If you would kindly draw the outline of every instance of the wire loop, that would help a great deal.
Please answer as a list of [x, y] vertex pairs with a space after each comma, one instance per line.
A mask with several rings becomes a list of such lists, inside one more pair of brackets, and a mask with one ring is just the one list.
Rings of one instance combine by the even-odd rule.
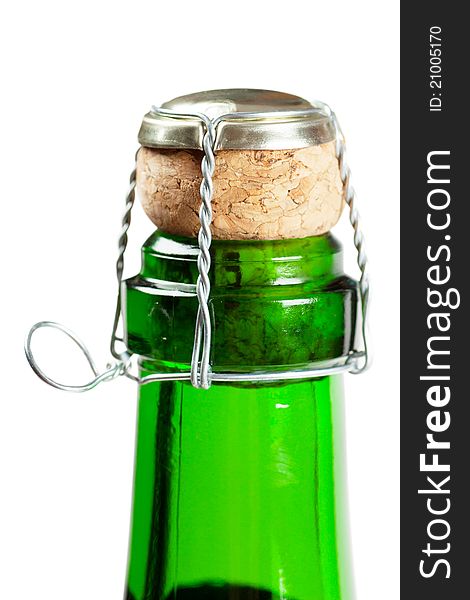
[[[87, 347], [75, 333], [61, 324], [51, 321], [42, 321], [35, 324], [30, 330], [26, 338], [24, 347], [26, 357], [31, 367], [38, 377], [48, 384], [57, 389], [72, 392], [82, 392], [91, 390], [100, 383], [106, 381], [110, 381], [126, 373], [127, 367], [125, 363], [121, 361], [113, 364], [108, 364], [105, 371], [100, 374], [91, 355]], [[62, 332], [67, 336], [79, 347], [86, 359], [94, 375], [93, 379], [86, 383], [81, 385], [68, 385], [60, 383], [47, 376], [38, 365], [34, 357], [31, 347], [32, 339], [35, 332], [42, 328], [53, 328]]]

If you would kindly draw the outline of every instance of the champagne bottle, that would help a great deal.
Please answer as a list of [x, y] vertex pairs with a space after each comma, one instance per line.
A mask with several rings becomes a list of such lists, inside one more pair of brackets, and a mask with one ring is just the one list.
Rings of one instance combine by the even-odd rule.
[[[341, 134], [333, 113], [326, 105], [283, 93], [263, 90], [231, 89], [189, 94], [152, 109], [144, 118], [139, 135], [141, 145], [126, 202], [117, 266], [119, 292], [110, 349], [116, 360], [100, 373], [83, 343], [70, 330], [54, 322], [37, 322], [27, 336], [25, 351], [32, 368], [46, 383], [63, 390], [84, 391], [123, 375], [139, 382], [139, 393], [133, 503], [126, 594], [128, 600], [353, 600], [353, 591], [346, 505], [342, 371], [362, 371], [367, 363], [367, 350], [358, 350], [357, 335], [364, 320], [368, 288], [362, 244]], [[82, 385], [65, 385], [50, 378], [39, 368], [31, 349], [32, 334], [41, 327], [58, 327], [80, 347], [93, 370], [93, 379]], [[121, 282], [136, 179], [145, 211], [158, 228], [142, 247], [142, 268], [138, 275]], [[343, 273], [341, 244], [330, 233], [347, 201], [361, 273], [359, 284]], [[139, 375], [132, 374], [133, 356], [137, 357]], [[122, 309], [124, 338], [117, 334]]]

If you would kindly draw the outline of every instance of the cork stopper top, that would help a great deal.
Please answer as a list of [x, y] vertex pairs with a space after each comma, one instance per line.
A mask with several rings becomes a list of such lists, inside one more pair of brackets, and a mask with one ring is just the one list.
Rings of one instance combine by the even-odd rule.
[[273, 91], [236, 89], [232, 90], [215, 90], [177, 98], [153, 109], [144, 118], [138, 138], [142, 145], [137, 162], [137, 185], [146, 213], [157, 226], [168, 233], [196, 238], [199, 228], [199, 218], [202, 150], [204, 134], [211, 127], [215, 154], [212, 233], [215, 239], [280, 239], [305, 237], [325, 233], [337, 222], [343, 207], [342, 185], [335, 150], [335, 126], [331, 110], [322, 103], [310, 103], [300, 97]]

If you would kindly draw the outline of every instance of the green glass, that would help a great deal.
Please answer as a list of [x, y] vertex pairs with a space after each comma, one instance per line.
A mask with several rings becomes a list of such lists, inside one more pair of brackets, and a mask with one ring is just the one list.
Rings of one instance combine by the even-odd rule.
[[[130, 600], [271, 600], [352, 600], [352, 590], [346, 506], [342, 389], [340, 375], [292, 382], [215, 384], [207, 391], [194, 389], [189, 382], [154, 382], [140, 387], [138, 415], [133, 509], [126, 596]], [[342, 273], [341, 247], [330, 234], [305, 239], [261, 242], [215, 241], [212, 248], [211, 299], [214, 369], [237, 372], [296, 368], [346, 354], [353, 346], [358, 285]], [[131, 351], [139, 355], [141, 374], [189, 369], [197, 304], [195, 296], [197, 242], [156, 232], [144, 245], [142, 271], [125, 284], [126, 340]]]

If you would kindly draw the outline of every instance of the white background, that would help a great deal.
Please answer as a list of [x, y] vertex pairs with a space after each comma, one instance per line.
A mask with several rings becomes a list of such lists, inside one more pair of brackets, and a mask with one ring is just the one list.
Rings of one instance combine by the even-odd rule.
[[[221, 87], [256, 87], [280, 90], [328, 102], [337, 113], [348, 140], [349, 153], [370, 253], [373, 288], [372, 329], [376, 361], [367, 375], [346, 377], [350, 506], [358, 600], [396, 600], [399, 594], [398, 395], [399, 254], [398, 157], [398, 1], [345, 0], [332, 3], [308, 1], [169, 2], [28, 0], [8, 4], [0, 18], [0, 48], [3, 63], [0, 126], [2, 185], [1, 251], [2, 277], [1, 305], [0, 504], [0, 543], [1, 597], [10, 600], [114, 600], [122, 597], [126, 565], [132, 478], [136, 388], [126, 379], [107, 384], [85, 395], [64, 394], [41, 383], [26, 364], [22, 348], [24, 333], [33, 322], [47, 318], [66, 323], [87, 341], [101, 367], [105, 365], [115, 298], [114, 265], [117, 233], [140, 120], [151, 105], [188, 92]], [[37, 341], [38, 353], [53, 375], [69, 381], [77, 377], [70, 363], [80, 358], [57, 337], [44, 335]], [[139, 247], [153, 228], [138, 206], [135, 212], [126, 273], [133, 274], [139, 266]], [[335, 230], [345, 243], [350, 274], [356, 275], [350, 231], [344, 220]]]

